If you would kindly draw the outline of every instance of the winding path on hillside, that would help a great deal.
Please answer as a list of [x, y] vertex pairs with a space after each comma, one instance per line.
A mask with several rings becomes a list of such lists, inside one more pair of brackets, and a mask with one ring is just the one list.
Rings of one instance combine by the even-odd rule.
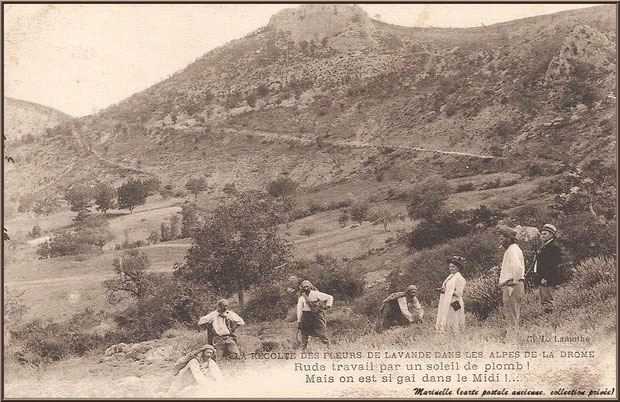
[[112, 160], [108, 159], [103, 156], [98, 152], [93, 149], [91, 145], [86, 145], [82, 140], [78, 133], [71, 129], [71, 134], [78, 147], [87, 151], [101, 162], [105, 164], [110, 165], [115, 168], [123, 170], [127, 170], [133, 173], [144, 174], [142, 175], [152, 176], [153, 174], [142, 169]]
[[[465, 152], [426, 148], [422, 147], [384, 144], [377, 144], [360, 141], [333, 140], [320, 139], [320, 143], [332, 145], [337, 147], [352, 148], [373, 148], [377, 149], [388, 148], [413, 151], [425, 152], [448, 155], [454, 155], [481, 159], [486, 160], [496, 159], [496, 156], [471, 153]], [[258, 130], [248, 131], [242, 131], [227, 129], [227, 133], [234, 133], [240, 135], [255, 136], [273, 140], [292, 142], [307, 144], [317, 143], [316, 139], [301, 138], [286, 134]]]

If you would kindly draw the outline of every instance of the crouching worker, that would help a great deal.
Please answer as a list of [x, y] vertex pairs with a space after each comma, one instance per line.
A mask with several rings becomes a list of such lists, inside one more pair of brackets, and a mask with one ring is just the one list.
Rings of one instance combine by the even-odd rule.
[[211, 359], [215, 352], [215, 348], [207, 343], [202, 347], [185, 355], [176, 362], [173, 369], [173, 373], [175, 376], [174, 380], [170, 387], [170, 392], [174, 393], [193, 394], [201, 394], [207, 391], [208, 387], [216, 382], [223, 381], [223, 375], [216, 362]]
[[417, 288], [415, 285], [409, 285], [404, 292], [397, 292], [393, 293], [383, 300], [381, 311], [381, 324], [384, 329], [388, 329], [393, 326], [406, 326], [412, 323], [421, 321], [423, 317], [424, 311], [419, 301], [416, 296]]
[[297, 316], [298, 328], [301, 333], [301, 348], [306, 350], [309, 336], [318, 337], [324, 344], [329, 345], [329, 340], [326, 333], [327, 332], [326, 325], [325, 310], [333, 305], [333, 296], [318, 291], [308, 280], [304, 280], [300, 286], [301, 291], [297, 306]]

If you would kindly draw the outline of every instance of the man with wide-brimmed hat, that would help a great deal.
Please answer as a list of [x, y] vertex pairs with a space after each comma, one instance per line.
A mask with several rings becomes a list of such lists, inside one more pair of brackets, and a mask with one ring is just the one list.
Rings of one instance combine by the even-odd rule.
[[505, 249], [500, 271], [499, 284], [502, 289], [502, 295], [504, 315], [507, 325], [518, 327], [520, 318], [520, 311], [524, 290], [524, 285], [525, 265], [523, 253], [517, 243], [517, 231], [505, 225], [501, 225], [496, 228], [501, 237], [502, 245]]
[[393, 326], [405, 326], [415, 322], [420, 322], [424, 316], [424, 311], [419, 301], [416, 296], [417, 291], [417, 287], [412, 284], [407, 287], [405, 291], [401, 292], [395, 292], [391, 294], [383, 300], [381, 310], [381, 325], [385, 330]]
[[315, 288], [309, 280], [303, 280], [300, 285], [300, 294], [297, 306], [297, 316], [298, 328], [301, 334], [301, 347], [306, 350], [309, 336], [317, 337], [326, 345], [330, 344], [327, 333], [325, 310], [331, 307], [333, 303], [333, 296], [320, 292]]
[[557, 242], [557, 231], [555, 226], [551, 224], [545, 224], [539, 231], [544, 243], [542, 247], [536, 252], [536, 257], [533, 270], [535, 274], [534, 279], [535, 283], [538, 287], [542, 306], [545, 313], [551, 313], [553, 310], [553, 300], [552, 289], [560, 283], [561, 279], [559, 268], [561, 261], [561, 250]]
[[237, 338], [234, 332], [237, 327], [245, 325], [244, 320], [233, 311], [228, 309], [229, 303], [227, 299], [222, 299], [217, 302], [216, 310], [200, 318], [198, 325], [208, 324], [209, 337], [215, 348], [217, 361], [221, 362], [223, 358], [229, 358], [236, 359], [240, 357], [240, 352], [237, 343]]

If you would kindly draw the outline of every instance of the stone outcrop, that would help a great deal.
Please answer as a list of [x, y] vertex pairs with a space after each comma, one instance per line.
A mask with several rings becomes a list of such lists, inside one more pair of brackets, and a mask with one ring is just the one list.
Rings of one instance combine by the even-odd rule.
[[293, 41], [298, 44], [303, 41], [319, 43], [325, 40], [342, 34], [346, 36], [356, 32], [357, 37], [367, 37], [373, 30], [373, 23], [366, 13], [359, 6], [338, 4], [310, 4], [295, 8], [282, 10], [271, 18], [268, 28], [290, 33]]
[[594, 70], [609, 72], [613, 72], [615, 68], [615, 45], [606, 35], [596, 29], [586, 25], [580, 25], [575, 27], [571, 33], [565, 38], [561, 50], [550, 62], [544, 77], [545, 83], [552, 83], [558, 80], [568, 79], [573, 73], [577, 64], [583, 64]]

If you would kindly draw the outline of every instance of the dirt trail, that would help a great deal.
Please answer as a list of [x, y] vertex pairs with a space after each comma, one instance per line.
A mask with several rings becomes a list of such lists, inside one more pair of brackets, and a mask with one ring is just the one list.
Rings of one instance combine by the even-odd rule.
[[[112, 279], [114, 275], [113, 271], [108, 273], [98, 273], [74, 276], [58, 278], [48, 278], [33, 280], [15, 281], [5, 282], [3, 286], [29, 286], [46, 285], [68, 283], [73, 283], [77, 281], [94, 282], [101, 282], [107, 279]], [[147, 270], [151, 273], [157, 273], [172, 272], [174, 268], [158, 268]]]
[[151, 176], [153, 174], [142, 169], [138, 168], [132, 166], [108, 159], [103, 156], [98, 152], [93, 149], [91, 145], [88, 145], [83, 142], [78, 133], [71, 130], [71, 134], [78, 147], [79, 147], [87, 151], [94, 156], [101, 162], [103, 163], [122, 170], [127, 170], [133, 173], [137, 173]]
[[[377, 144], [361, 141], [329, 140], [321, 139], [321, 143], [346, 148], [373, 148], [377, 149], [384, 148], [388, 148], [412, 151], [427, 152], [448, 155], [455, 155], [475, 158], [487, 160], [495, 159], [497, 157], [490, 155], [486, 155], [464, 152], [435, 149], [411, 146], [384, 144]], [[295, 142], [305, 144], [309, 144], [316, 143], [316, 140], [301, 138], [290, 135], [280, 133], [268, 132], [258, 130], [250, 131], [239, 131], [230, 129], [226, 132], [242, 135], [256, 136], [273, 140]]]

